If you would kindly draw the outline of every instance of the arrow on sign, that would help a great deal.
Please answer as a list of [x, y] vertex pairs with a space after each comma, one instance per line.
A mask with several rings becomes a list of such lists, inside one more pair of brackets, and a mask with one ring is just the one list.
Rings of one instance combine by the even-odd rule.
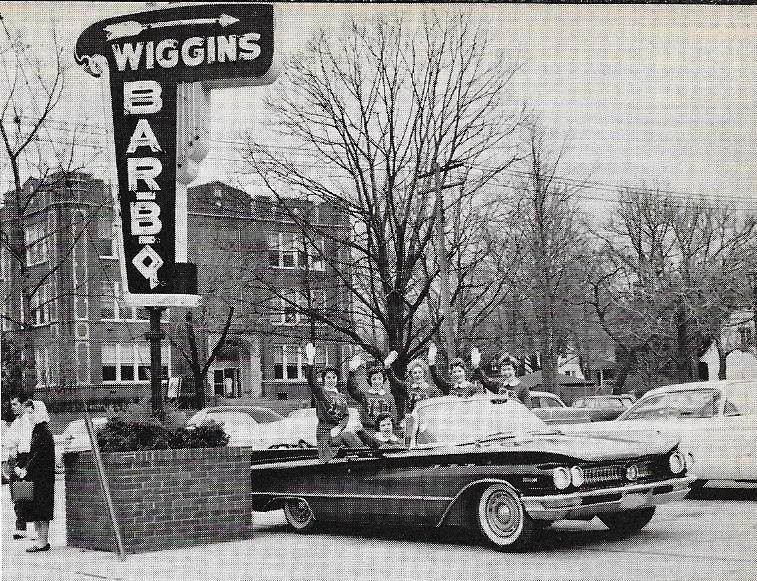
[[104, 27], [104, 30], [107, 34], [106, 39], [107, 41], [136, 36], [149, 29], [188, 25], [205, 24], [220, 24], [223, 28], [236, 23], [240, 20], [227, 14], [223, 14], [216, 18], [204, 18], [180, 20], [142, 24], [136, 21], [128, 21], [111, 25]]

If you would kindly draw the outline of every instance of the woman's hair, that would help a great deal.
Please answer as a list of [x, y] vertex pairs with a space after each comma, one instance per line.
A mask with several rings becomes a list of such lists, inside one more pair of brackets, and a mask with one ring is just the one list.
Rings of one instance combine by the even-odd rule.
[[377, 415], [375, 422], [375, 426], [374, 426], [376, 431], [380, 431], [380, 425], [384, 420], [389, 419], [392, 421], [392, 425], [394, 428], [394, 421], [392, 417], [389, 413], [385, 412], [383, 412]]
[[456, 367], [460, 367], [464, 370], [468, 370], [464, 360], [461, 358], [454, 358], [450, 363], [449, 367], [450, 371], [454, 369]]
[[333, 366], [325, 366], [320, 370], [319, 375], [321, 381], [325, 381], [325, 377], [326, 373], [331, 372], [333, 372], [336, 376], [338, 381], [339, 377], [339, 373], [337, 368]]
[[517, 367], [516, 364], [515, 360], [513, 359], [509, 356], [505, 356], [501, 361], [500, 364], [500, 368], [507, 366]]
[[407, 376], [409, 379], [409, 381], [412, 381], [412, 372], [414, 368], [419, 367], [423, 370], [425, 377], [428, 378], [429, 374], [428, 366], [424, 360], [417, 358], [409, 363], [407, 367]]
[[374, 374], [382, 374], [382, 380], [386, 380], [386, 372], [383, 363], [378, 362], [374, 362], [366, 368], [366, 376], [369, 382]]

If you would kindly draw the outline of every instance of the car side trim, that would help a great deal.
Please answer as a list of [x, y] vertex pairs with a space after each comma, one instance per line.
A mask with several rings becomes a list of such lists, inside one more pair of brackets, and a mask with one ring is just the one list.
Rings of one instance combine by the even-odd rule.
[[302, 498], [306, 497], [319, 498], [338, 498], [384, 500], [392, 499], [395, 500], [421, 500], [437, 502], [444, 502], [452, 500], [455, 497], [443, 496], [419, 496], [397, 495], [381, 495], [359, 494], [331, 493], [291, 493], [275, 491], [269, 491], [267, 492], [252, 492], [247, 494], [259, 496], [272, 496], [276, 499], [283, 498]]
[[485, 479], [480, 479], [472, 482], [463, 487], [451, 500], [436, 525], [437, 528], [441, 527], [445, 519], [459, 498], [468, 490], [472, 487], [481, 484], [491, 484], [498, 483], [506, 485], [509, 488], [520, 498], [523, 495], [509, 483], [505, 479], [489, 478]]

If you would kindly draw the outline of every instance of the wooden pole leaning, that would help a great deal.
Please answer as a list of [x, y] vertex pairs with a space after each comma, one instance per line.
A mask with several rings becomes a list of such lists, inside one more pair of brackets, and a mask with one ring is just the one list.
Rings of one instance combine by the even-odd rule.
[[95, 429], [87, 406], [84, 411], [85, 419], [85, 423], [91, 444], [91, 448], [98, 475], [99, 480], [115, 536], [119, 560], [125, 561], [125, 554], [121, 532], [117, 517], [113, 503], [107, 478], [104, 468]]

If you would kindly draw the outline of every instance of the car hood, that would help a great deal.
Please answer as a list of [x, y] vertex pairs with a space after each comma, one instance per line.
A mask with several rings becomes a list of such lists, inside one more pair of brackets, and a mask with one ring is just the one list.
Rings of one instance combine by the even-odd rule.
[[642, 456], [667, 453], [677, 445], [678, 439], [651, 433], [646, 437], [637, 437], [631, 438], [621, 435], [608, 436], [594, 435], [549, 434], [545, 435], [534, 434], [480, 443], [467, 444], [462, 446], [442, 446], [424, 450], [430, 454], [445, 454], [467, 452], [482, 452], [487, 453], [498, 452], [538, 453], [568, 457], [589, 462], [634, 458]]

